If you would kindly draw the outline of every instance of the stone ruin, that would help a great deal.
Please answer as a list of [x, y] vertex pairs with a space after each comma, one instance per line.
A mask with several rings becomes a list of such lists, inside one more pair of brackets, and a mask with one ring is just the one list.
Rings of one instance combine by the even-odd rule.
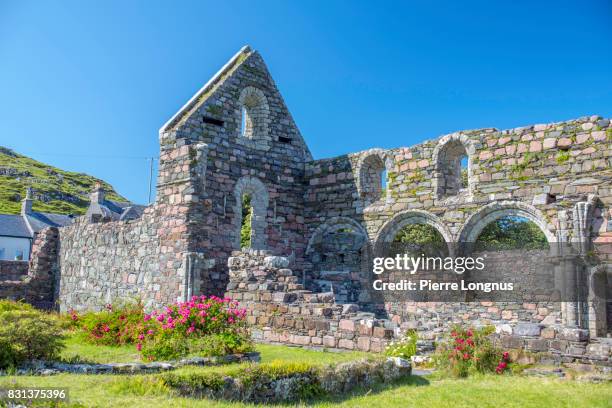
[[[577, 250], [570, 256], [587, 257], [595, 244], [612, 243], [612, 128], [609, 120], [595, 115], [565, 122], [529, 126], [502, 131], [492, 128], [456, 132], [410, 147], [368, 150], [328, 159], [314, 160], [259, 53], [245, 46], [159, 130], [160, 154], [156, 201], [136, 219], [114, 220], [91, 211], [67, 227], [41, 233], [33, 251], [28, 280], [0, 283], [0, 297], [55, 300], [61, 310], [95, 308], [115, 299], [140, 296], [150, 308], [201, 294], [229, 295], [245, 304], [255, 337], [265, 341], [380, 352], [388, 340], [416, 328], [423, 339], [434, 339], [452, 323], [495, 324], [504, 347], [554, 352], [566, 359], [608, 360], [612, 322], [610, 253], [580, 272], [581, 277], [608, 289], [608, 298], [578, 302], [499, 304], [492, 302], [379, 302], [366, 296], [363, 268], [375, 248], [392, 241], [400, 230], [410, 224], [429, 224], [441, 234], [453, 254], [470, 251], [463, 243], [473, 243], [487, 224], [507, 215], [530, 219], [544, 234], [552, 250], [565, 242]], [[252, 199], [251, 249], [241, 250], [242, 197], [247, 193]], [[467, 158], [467, 169], [462, 175], [461, 158]], [[382, 185], [381, 174], [386, 174], [386, 185]]]

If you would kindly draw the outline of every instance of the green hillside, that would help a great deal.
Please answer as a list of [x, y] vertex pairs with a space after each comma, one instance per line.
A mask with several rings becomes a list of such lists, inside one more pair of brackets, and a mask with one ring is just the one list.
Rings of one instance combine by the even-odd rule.
[[32, 187], [34, 200], [33, 207], [34, 211], [67, 214], [84, 214], [89, 204], [89, 194], [96, 182], [100, 182], [107, 193], [107, 199], [119, 201], [128, 201], [115, 192], [111, 185], [94, 177], [85, 174], [65, 171], [37, 161], [0, 146], [0, 213], [11, 214], [18, 214], [21, 207], [21, 201], [25, 196], [26, 187]]

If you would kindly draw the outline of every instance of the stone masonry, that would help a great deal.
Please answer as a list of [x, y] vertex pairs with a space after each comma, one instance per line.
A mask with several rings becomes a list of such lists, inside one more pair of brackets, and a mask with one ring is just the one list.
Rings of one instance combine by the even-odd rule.
[[[84, 217], [57, 232], [57, 259], [48, 266], [56, 269], [57, 281], [48, 294], [62, 310], [95, 308], [119, 298], [140, 296], [150, 308], [201, 294], [229, 294], [248, 305], [250, 321], [258, 326], [254, 333], [264, 340], [379, 351], [385, 340], [413, 327], [432, 340], [452, 322], [491, 323], [516, 346], [552, 350], [560, 344], [571, 354], [589, 353], [586, 341], [596, 344], [612, 330], [610, 298], [552, 305], [525, 304], [497, 305], [487, 301], [466, 303], [387, 302], [369, 297], [364, 276], [373, 252], [393, 240], [402, 227], [417, 223], [433, 226], [445, 240], [450, 254], [467, 255], [483, 228], [506, 215], [526, 218], [539, 227], [548, 240], [552, 256], [586, 258], [604, 244], [612, 244], [612, 128], [608, 119], [593, 115], [569, 121], [502, 130], [491, 128], [456, 132], [409, 147], [370, 150], [314, 161], [260, 54], [245, 46], [159, 130], [160, 154], [156, 201], [137, 219], [117, 221]], [[602, 253], [579, 275], [608, 289], [612, 285], [610, 253]], [[253, 203], [251, 250], [239, 252], [243, 195], [249, 194]], [[1, 295], [14, 297], [17, 289], [3, 281]], [[560, 242], [573, 249], [571, 253], [559, 253]], [[461, 171], [462, 159], [468, 161], [466, 172]], [[380, 174], [386, 174], [386, 187], [381, 184]], [[610, 350], [603, 345], [600, 354]]]

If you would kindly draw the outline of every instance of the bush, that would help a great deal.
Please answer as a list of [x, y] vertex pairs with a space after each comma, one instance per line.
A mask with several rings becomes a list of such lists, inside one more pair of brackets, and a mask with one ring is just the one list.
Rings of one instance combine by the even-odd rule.
[[434, 355], [434, 363], [439, 370], [454, 377], [466, 377], [471, 373], [490, 373], [495, 372], [499, 374], [506, 372], [509, 367], [510, 360], [508, 352], [503, 352], [492, 344], [488, 336], [494, 332], [494, 327], [488, 326], [479, 329], [465, 328], [458, 326], [454, 326], [444, 342], [439, 344]]
[[106, 305], [104, 310], [97, 312], [90, 312], [80, 315], [71, 309], [65, 319], [70, 322], [73, 326], [82, 330], [84, 340], [93, 344], [114, 346], [137, 343], [144, 327], [143, 319], [144, 315], [144, 307], [141, 301], [134, 301], [130, 302], [118, 303], [112, 305]]
[[0, 302], [0, 313], [8, 311], [13, 311], [17, 310], [26, 311], [33, 311], [35, 310], [33, 306], [27, 303], [20, 301], [15, 301], [3, 299]]
[[418, 338], [418, 335], [415, 330], [408, 330], [403, 338], [398, 341], [394, 341], [389, 344], [385, 349], [385, 355], [393, 357], [400, 357], [404, 359], [409, 359], [416, 354], [416, 346]]
[[16, 304], [14, 308], [7, 306], [6, 302], [2, 302], [0, 314], [0, 368], [16, 367], [26, 361], [34, 359], [41, 359], [50, 360], [56, 358], [63, 347], [63, 339], [61, 326], [58, 320], [41, 312], [37, 311], [30, 307], [23, 307], [23, 304]]
[[142, 332], [138, 336], [139, 341], [137, 347], [141, 352], [144, 358], [150, 360], [173, 359], [190, 354], [195, 354], [203, 356], [223, 355], [251, 351], [253, 347], [247, 332], [245, 322], [246, 310], [238, 308], [238, 303], [227, 298], [223, 299], [213, 296], [195, 296], [188, 302], [179, 302], [167, 307], [163, 310], [144, 315], [143, 321], [144, 325]]

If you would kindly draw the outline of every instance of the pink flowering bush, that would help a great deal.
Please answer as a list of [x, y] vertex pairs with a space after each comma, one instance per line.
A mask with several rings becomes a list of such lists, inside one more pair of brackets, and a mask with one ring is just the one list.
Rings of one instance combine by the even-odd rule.
[[464, 328], [460, 326], [454, 326], [444, 342], [438, 344], [434, 358], [434, 362], [437, 368], [442, 372], [449, 374], [454, 377], [466, 377], [471, 373], [493, 373], [501, 374], [509, 370], [510, 358], [508, 352], [503, 352], [493, 345], [488, 336], [494, 332], [494, 327], [488, 326], [479, 329], [469, 328]]
[[145, 359], [149, 360], [172, 359], [191, 354], [196, 354], [202, 356], [221, 355], [251, 351], [253, 347], [246, 329], [246, 310], [239, 307], [238, 303], [228, 298], [221, 298], [214, 296], [194, 296], [189, 302], [178, 302], [162, 309], [143, 316], [143, 328], [138, 337], [137, 348]]
[[133, 344], [139, 341], [138, 337], [143, 330], [144, 307], [141, 301], [113, 304], [115, 305], [107, 304], [102, 311], [94, 312], [89, 312], [79, 315], [75, 310], [70, 310], [64, 319], [70, 322], [71, 327], [81, 331], [82, 336], [85, 341], [93, 344], [117, 346], [127, 344]]

